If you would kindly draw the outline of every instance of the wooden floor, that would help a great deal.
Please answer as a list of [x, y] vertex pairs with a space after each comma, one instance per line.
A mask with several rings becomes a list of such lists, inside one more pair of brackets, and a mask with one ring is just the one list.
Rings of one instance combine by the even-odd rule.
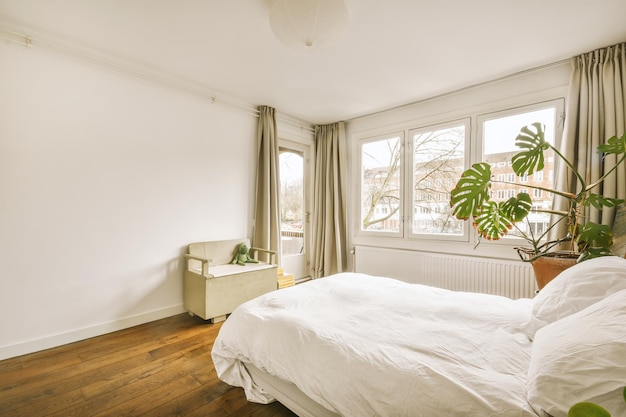
[[40, 417], [48, 416], [79, 417], [104, 416], [216, 416], [295, 417], [293, 413], [277, 402], [267, 405], [247, 403], [242, 389], [229, 386], [217, 378], [210, 355], [220, 324], [209, 324], [196, 317], [182, 314], [176, 316], [71, 344], [11, 359], [0, 361], [0, 417], [17, 416]]

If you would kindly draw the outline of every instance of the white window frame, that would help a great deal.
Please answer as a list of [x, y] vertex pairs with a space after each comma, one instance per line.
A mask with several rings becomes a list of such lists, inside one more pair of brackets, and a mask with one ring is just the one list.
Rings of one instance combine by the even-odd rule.
[[[401, 198], [403, 202], [405, 219], [412, 219], [414, 214], [410, 195], [413, 181], [410, 160], [412, 156], [407, 146], [413, 140], [409, 132], [415, 129], [435, 129], [440, 126], [452, 125], [461, 120], [469, 120], [469, 128], [466, 132], [465, 170], [472, 164], [482, 160], [482, 130], [478, 121], [481, 116], [502, 115], [506, 112], [515, 113], [553, 106], [556, 108], [556, 127], [555, 138], [557, 147], [561, 137], [564, 114], [564, 90], [558, 90], [530, 97], [514, 98], [495, 103], [474, 106], [465, 110], [456, 110], [448, 114], [430, 115], [423, 118], [401, 121], [384, 126], [349, 132], [352, 139], [352, 150], [355, 157], [352, 166], [353, 178], [359, 182], [358, 187], [354, 187], [351, 192], [354, 197], [351, 204], [353, 245], [372, 245], [407, 249], [434, 250], [445, 252], [461, 250], [461, 252], [481, 256], [497, 254], [505, 258], [510, 258], [510, 251], [503, 247], [518, 245], [522, 242], [519, 238], [503, 239], [493, 242], [483, 241], [479, 247], [475, 247], [478, 237], [471, 226], [471, 221], [464, 222], [463, 237], [421, 234], [411, 234], [411, 225], [409, 221], [405, 221], [401, 233], [389, 234], [361, 230], [360, 220], [361, 216], [360, 173], [361, 168], [360, 155], [360, 145], [363, 141], [379, 139], [399, 135], [399, 131], [403, 132], [405, 137], [404, 156], [404, 165]], [[525, 186], [516, 180], [515, 188]], [[445, 186], [451, 189], [457, 181]], [[494, 195], [496, 191], [490, 190], [490, 195]], [[506, 164], [511, 165], [510, 159]]]
[[[465, 130], [465, 137], [463, 161], [464, 161], [464, 171], [469, 166], [470, 158], [471, 132], [471, 118], [467, 117], [441, 123], [427, 125], [422, 127], [407, 129], [406, 144], [405, 148], [410, 150], [405, 153], [405, 171], [406, 185], [403, 189], [404, 194], [403, 197], [406, 213], [412, 213], [411, 209], [413, 202], [413, 162], [413, 136], [421, 132], [436, 131], [463, 125]], [[405, 235], [408, 239], [415, 240], [464, 241], [468, 241], [469, 237], [469, 228], [466, 221], [462, 226], [462, 233], [457, 235], [426, 233], [413, 233], [412, 226], [413, 218], [408, 216], [404, 224], [405, 231]], [[439, 200], [433, 197], [429, 201], [435, 202]], [[431, 210], [438, 213], [435, 207]], [[450, 186], [454, 186], [455, 182]]]
[[312, 242], [312, 233], [311, 214], [313, 198], [314, 154], [314, 144], [307, 141], [298, 140], [298, 138], [287, 135], [286, 137], [279, 137], [278, 143], [279, 147], [287, 148], [297, 151], [302, 152], [304, 159], [304, 179], [303, 183], [304, 191], [305, 217], [303, 226], [304, 238], [304, 246], [302, 264], [303, 269], [299, 274], [297, 267], [290, 268], [290, 263], [288, 259], [284, 259], [282, 253], [278, 254], [280, 265], [292, 269], [286, 269], [288, 272], [297, 274], [296, 281], [306, 279], [308, 279], [310, 270]]
[[[504, 110], [486, 113], [477, 115], [477, 139], [478, 145], [475, 149], [479, 152], [476, 156], [476, 160], [481, 160], [484, 151], [483, 123], [488, 120], [496, 119], [513, 115], [550, 108], [555, 108], [555, 130], [554, 135], [555, 145], [558, 149], [563, 130], [564, 106], [564, 99], [560, 98], [526, 105], [519, 106]], [[489, 241], [483, 240], [482, 244], [486, 246], [497, 244], [497, 245], [503, 245], [518, 246], [526, 242], [521, 238], [508, 235], [496, 241]], [[520, 183], [525, 183], [529, 181], [527, 175], [520, 178]], [[474, 241], [478, 241], [478, 236], [474, 233]]]
[[[356, 235], [367, 236], [394, 237], [404, 237], [404, 228], [405, 204], [403, 204], [405, 184], [405, 166], [406, 162], [405, 153], [405, 132], [401, 131], [391, 132], [392, 133], [378, 135], [357, 140], [357, 160], [358, 186], [356, 192], [356, 213], [354, 226]], [[400, 151], [401, 153], [400, 157], [401, 165], [399, 173], [399, 182], [400, 198], [398, 214], [400, 225], [397, 231], [389, 231], [367, 230], [362, 230], [362, 189], [363, 185], [362, 180], [362, 149], [364, 145], [379, 141], [396, 138], [397, 136], [400, 141], [401, 147]]]

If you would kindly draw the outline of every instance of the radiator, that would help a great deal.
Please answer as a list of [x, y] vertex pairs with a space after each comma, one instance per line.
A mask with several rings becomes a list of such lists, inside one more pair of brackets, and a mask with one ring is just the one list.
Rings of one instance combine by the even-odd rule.
[[499, 295], [515, 299], [520, 298], [532, 298], [536, 291], [536, 284], [530, 264], [514, 260], [504, 260], [445, 254], [439, 254], [417, 251], [361, 246], [356, 246], [355, 250], [354, 271], [372, 275], [392, 277], [407, 282], [427, 285], [459, 291], [476, 292]]

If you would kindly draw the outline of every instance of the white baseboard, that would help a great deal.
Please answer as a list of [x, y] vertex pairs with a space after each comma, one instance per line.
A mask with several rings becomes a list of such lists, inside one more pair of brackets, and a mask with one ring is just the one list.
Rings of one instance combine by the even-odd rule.
[[140, 314], [119, 319], [114, 321], [83, 328], [30, 340], [16, 344], [0, 347], [0, 360], [6, 359], [78, 341], [105, 334], [153, 321], [183, 313], [187, 310], [180, 304]]

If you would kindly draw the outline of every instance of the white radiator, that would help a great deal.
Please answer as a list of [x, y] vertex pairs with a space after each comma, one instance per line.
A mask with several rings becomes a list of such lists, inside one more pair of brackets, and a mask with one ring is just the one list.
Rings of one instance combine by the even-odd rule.
[[417, 251], [361, 246], [356, 246], [355, 251], [355, 271], [372, 275], [392, 277], [407, 282], [427, 285], [459, 291], [477, 292], [500, 295], [515, 299], [520, 298], [532, 298], [536, 290], [536, 284], [530, 264], [514, 260], [503, 260], [422, 252]]

